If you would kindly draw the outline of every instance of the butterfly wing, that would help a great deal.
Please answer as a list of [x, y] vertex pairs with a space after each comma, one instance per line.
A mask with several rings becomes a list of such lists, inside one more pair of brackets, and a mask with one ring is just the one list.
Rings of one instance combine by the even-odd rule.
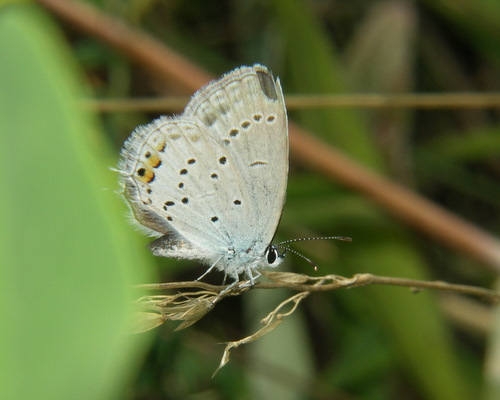
[[263, 65], [236, 69], [203, 88], [195, 94], [182, 115], [177, 118], [162, 117], [135, 131], [125, 145], [120, 166], [125, 195], [131, 205], [136, 220], [155, 233], [166, 235], [162, 246], [154, 246], [154, 254], [183, 258], [195, 258], [209, 261], [242, 253], [263, 254], [269, 245], [276, 231], [285, 199], [288, 168], [288, 144], [286, 111], [281, 86]]
[[[285, 200], [288, 170], [288, 143], [286, 110], [283, 95], [279, 81], [275, 81], [269, 71], [261, 65], [236, 69], [197, 93], [186, 108], [185, 113], [204, 123], [207, 132], [219, 145], [217, 159], [228, 159], [221, 168], [222, 178], [226, 178], [223, 184], [226, 207], [222, 208], [222, 213], [231, 212], [223, 223], [229, 235], [242, 245], [237, 248], [245, 249], [252, 245], [262, 246], [262, 252], [270, 244], [278, 225]], [[239, 199], [231, 193], [235, 189], [245, 197]]]

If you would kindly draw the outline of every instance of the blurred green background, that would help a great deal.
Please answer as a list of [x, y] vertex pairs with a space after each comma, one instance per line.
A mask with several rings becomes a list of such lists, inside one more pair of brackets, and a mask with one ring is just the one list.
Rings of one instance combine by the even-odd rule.
[[[166, 87], [114, 49], [51, 14], [41, 4], [11, 2], [0, 9], [0, 149], [2, 185], [0, 235], [0, 305], [4, 320], [0, 335], [1, 398], [170, 399], [489, 399], [500, 399], [500, 316], [494, 308], [475, 299], [390, 287], [372, 287], [313, 294], [281, 326], [267, 336], [234, 352], [230, 363], [212, 379], [223, 350], [222, 342], [239, 339], [259, 329], [259, 321], [290, 293], [280, 289], [269, 293], [254, 291], [222, 301], [208, 316], [184, 331], [174, 332], [175, 324], [167, 323], [147, 335], [124, 336], [130, 300], [140, 295], [130, 291], [132, 283], [195, 279], [205, 268], [185, 261], [154, 258], [144, 247], [148, 241], [126, 223], [126, 208], [114, 192], [118, 187], [113, 171], [122, 143], [136, 126], [148, 122], [158, 115], [127, 111], [90, 115], [79, 106], [83, 97], [112, 98], [156, 97]], [[269, 0], [231, 1], [105, 0], [87, 2], [107, 13], [145, 31], [216, 76], [243, 64], [263, 63], [281, 79], [285, 94], [494, 92], [500, 89], [500, 2], [484, 0], [385, 1]], [[500, 231], [500, 130], [498, 109], [353, 109], [291, 110], [289, 118], [366, 166], [414, 190], [494, 235]], [[494, 288], [497, 277], [491, 270], [400, 222], [367, 198], [296, 163], [292, 153], [287, 201], [276, 241], [297, 237], [339, 235], [352, 236], [353, 243], [309, 242], [294, 247], [321, 266], [317, 274], [351, 275], [360, 272], [400, 277], [439, 280]], [[307, 263], [290, 255], [282, 270], [315, 274]], [[206, 280], [218, 284], [222, 278], [214, 273]]]

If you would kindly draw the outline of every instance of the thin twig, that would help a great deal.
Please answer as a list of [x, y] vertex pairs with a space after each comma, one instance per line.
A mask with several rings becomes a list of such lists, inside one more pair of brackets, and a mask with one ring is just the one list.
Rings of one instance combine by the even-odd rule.
[[136, 286], [140, 289], [145, 290], [159, 290], [182, 289], [190, 288], [195, 289], [203, 289], [215, 292], [219, 292], [225, 289], [228, 286], [222, 285], [213, 285], [202, 282], [196, 281], [183, 281], [179, 282], [169, 282], [161, 283], [143, 284]]
[[[259, 339], [277, 328], [285, 318], [293, 313], [301, 301], [313, 292], [343, 289], [372, 285], [385, 285], [409, 287], [415, 290], [431, 289], [477, 296], [492, 302], [500, 301], [500, 292], [473, 286], [454, 284], [441, 281], [425, 281], [412, 279], [378, 276], [366, 273], [357, 274], [350, 278], [333, 275], [316, 277], [286, 272], [263, 271], [262, 274], [272, 282], [259, 282], [250, 287], [247, 282], [241, 282], [228, 290], [226, 286], [219, 286], [211, 285], [200, 282], [176, 282], [157, 284], [147, 284], [138, 286], [144, 290], [187, 289], [185, 288], [206, 289], [201, 291], [178, 293], [171, 295], [163, 295], [145, 296], [137, 301], [138, 308], [135, 319], [131, 325], [133, 332], [142, 332], [155, 328], [168, 320], [175, 321], [183, 321], [176, 329], [183, 329], [193, 324], [210, 312], [218, 301], [227, 296], [240, 294], [242, 290], [287, 288], [298, 292], [279, 304], [274, 310], [261, 320], [262, 327], [244, 338], [226, 343], [225, 349], [219, 365], [214, 375], [229, 362], [232, 350]], [[290, 308], [286, 311], [281, 310], [286, 307]]]
[[[250, 289], [270, 289], [285, 288], [296, 291], [316, 292], [358, 287], [372, 285], [386, 285], [406, 287], [419, 290], [428, 289], [453, 292], [476, 296], [494, 302], [500, 300], [500, 292], [494, 290], [473, 286], [459, 284], [455, 284], [442, 281], [429, 281], [401, 278], [381, 276], [365, 273], [357, 274], [350, 278], [343, 277], [335, 275], [330, 275], [319, 277], [313, 277], [300, 274], [289, 273], [271, 272], [267, 271], [262, 274], [274, 281], [270, 282], [258, 282]], [[218, 293], [226, 289], [226, 286], [205, 284], [205, 282], [175, 282], [138, 285], [139, 288], [145, 290], [166, 290], [191, 288], [202, 289]]]
[[[412, 108], [435, 109], [496, 108], [500, 107], [500, 93], [495, 93], [431, 93], [427, 94], [406, 94], [402, 95], [380, 94], [343, 94], [321, 95], [285, 95], [287, 109], [336, 108]], [[189, 100], [189, 97], [171, 97], [149, 98], [119, 99], [89, 99], [82, 101], [85, 107], [102, 112], [123, 112], [127, 111], [168, 113], [182, 111]]]

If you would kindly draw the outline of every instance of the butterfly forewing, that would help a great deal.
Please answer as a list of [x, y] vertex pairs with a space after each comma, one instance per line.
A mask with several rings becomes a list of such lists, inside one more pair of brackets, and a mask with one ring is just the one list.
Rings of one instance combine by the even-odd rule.
[[[220, 156], [228, 158], [224, 168], [232, 172], [227, 176], [230, 180], [222, 186], [228, 197], [225, 203], [227, 208], [221, 210], [223, 215], [227, 213], [224, 225], [241, 249], [259, 245], [262, 251], [270, 244], [278, 224], [285, 199], [288, 168], [288, 144], [286, 111], [281, 87], [264, 66], [257, 65], [253, 67], [242, 67], [228, 74], [199, 92], [187, 106], [185, 114], [191, 115], [204, 122], [208, 133], [220, 143]], [[239, 199], [231, 194], [237, 186], [244, 195], [245, 199]]]

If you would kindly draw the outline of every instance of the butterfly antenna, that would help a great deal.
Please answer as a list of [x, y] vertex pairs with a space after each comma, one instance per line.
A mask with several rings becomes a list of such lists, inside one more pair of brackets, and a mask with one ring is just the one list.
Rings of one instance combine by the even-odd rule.
[[349, 242], [352, 242], [352, 238], [344, 236], [332, 236], [328, 237], [312, 237], [300, 238], [290, 239], [280, 243], [277, 246], [279, 247], [289, 243], [297, 242], [301, 241], [318, 240], [337, 240]]
[[302, 258], [307, 261], [310, 265], [312, 265], [314, 270], [316, 271], [319, 269], [318, 268], [317, 264], [305, 256], [290, 248], [284, 246], [278, 245], [275, 246], [282, 249], [284, 249], [284, 251], [282, 255], [281, 255], [283, 258], [287, 251], [289, 251], [294, 254]]
[[284, 249], [283, 257], [287, 251], [289, 251], [294, 254], [306, 260], [309, 264], [313, 266], [314, 270], [317, 272], [318, 268], [317, 264], [305, 256], [290, 248], [283, 245], [287, 244], [301, 241], [318, 240], [340, 240], [342, 241], [351, 242], [352, 238], [344, 236], [332, 236], [328, 237], [316, 237], [298, 238], [287, 240], [275, 246], [279, 248]]

